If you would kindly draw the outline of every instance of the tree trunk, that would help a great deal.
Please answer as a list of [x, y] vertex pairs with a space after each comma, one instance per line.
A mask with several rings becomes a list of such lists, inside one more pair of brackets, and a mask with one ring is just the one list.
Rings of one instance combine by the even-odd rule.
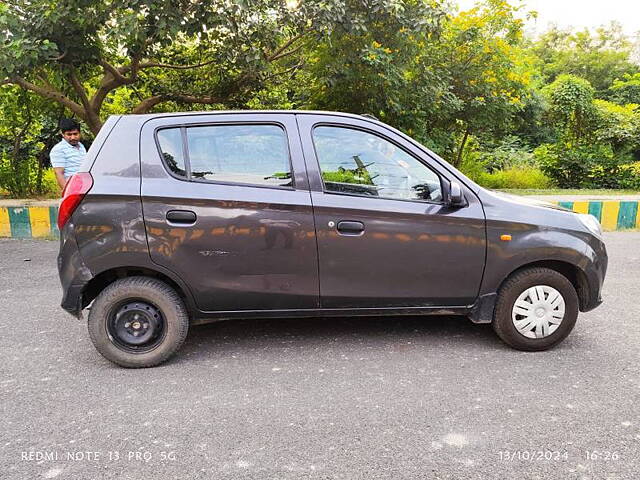
[[463, 152], [467, 142], [469, 134], [470, 134], [469, 128], [467, 127], [463, 136], [463, 138], [458, 151], [455, 162], [453, 166], [456, 168], [459, 168], [461, 164]]
[[86, 109], [86, 115], [85, 119], [87, 126], [94, 136], [98, 134], [104, 123], [100, 119], [99, 112], [96, 112], [92, 109]]

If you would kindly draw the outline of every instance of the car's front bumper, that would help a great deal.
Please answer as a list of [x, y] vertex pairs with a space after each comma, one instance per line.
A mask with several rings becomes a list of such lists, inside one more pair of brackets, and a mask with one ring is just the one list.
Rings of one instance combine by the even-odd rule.
[[587, 244], [586, 255], [589, 260], [587, 265], [584, 271], [586, 279], [586, 287], [581, 294], [580, 310], [586, 312], [594, 309], [602, 303], [602, 289], [607, 270], [608, 262], [608, 257], [605, 244], [601, 239], [595, 237]]

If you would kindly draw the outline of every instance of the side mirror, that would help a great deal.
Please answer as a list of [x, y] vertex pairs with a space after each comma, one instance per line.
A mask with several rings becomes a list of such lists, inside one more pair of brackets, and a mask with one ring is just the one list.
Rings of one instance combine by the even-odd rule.
[[462, 207], [467, 205], [461, 185], [457, 181], [452, 181], [449, 185], [447, 202], [448, 206], [455, 207]]

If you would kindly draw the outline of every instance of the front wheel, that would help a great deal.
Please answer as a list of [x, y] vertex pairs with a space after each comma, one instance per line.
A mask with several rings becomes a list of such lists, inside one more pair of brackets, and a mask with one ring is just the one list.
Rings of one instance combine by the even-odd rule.
[[500, 288], [494, 314], [493, 327], [499, 337], [511, 347], [526, 351], [537, 351], [549, 349], [564, 340], [574, 327], [579, 309], [578, 297], [574, 286], [564, 275], [547, 268], [530, 268], [519, 271], [508, 278]]
[[99, 353], [112, 362], [124, 367], [133, 368], [152, 367], [165, 361], [179, 349], [186, 337], [189, 325], [189, 319], [183, 301], [175, 291], [165, 283], [157, 279], [146, 277], [129, 277], [117, 280], [105, 288], [93, 303], [88, 319], [88, 328], [91, 340]]

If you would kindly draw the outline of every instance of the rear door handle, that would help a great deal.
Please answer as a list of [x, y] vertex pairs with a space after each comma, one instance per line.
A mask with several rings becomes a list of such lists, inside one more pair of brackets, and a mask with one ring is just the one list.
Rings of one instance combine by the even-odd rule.
[[176, 224], [190, 225], [195, 223], [197, 218], [195, 212], [187, 210], [171, 210], [166, 213], [166, 218], [168, 222]]
[[339, 233], [347, 235], [358, 235], [363, 233], [365, 229], [364, 223], [357, 221], [340, 221], [337, 225], [337, 229]]

